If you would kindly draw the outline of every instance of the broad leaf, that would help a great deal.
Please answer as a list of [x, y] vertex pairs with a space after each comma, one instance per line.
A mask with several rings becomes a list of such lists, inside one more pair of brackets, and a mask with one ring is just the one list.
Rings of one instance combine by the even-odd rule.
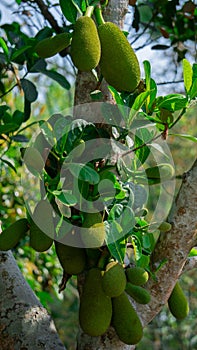
[[27, 79], [21, 79], [21, 85], [25, 95], [25, 97], [30, 103], [34, 102], [37, 98], [38, 97], [38, 93], [36, 88], [34, 84], [30, 81]]
[[73, 24], [76, 22], [77, 14], [77, 9], [75, 5], [74, 5], [72, 0], [61, 0], [59, 1], [62, 12], [67, 20]]
[[57, 82], [61, 86], [65, 89], [68, 90], [70, 89], [70, 85], [69, 83], [64, 76], [57, 72], [53, 70], [40, 70], [40, 72]]
[[191, 136], [193, 135], [179, 134], [170, 133], [169, 135], [170, 135], [182, 138], [188, 140], [195, 142], [197, 142], [197, 137]]
[[100, 180], [99, 175], [94, 169], [87, 165], [82, 164], [78, 163], [72, 163], [68, 165], [68, 168], [70, 172], [71, 172], [73, 176], [77, 177], [77, 179], [87, 182], [91, 184], [97, 184], [99, 181]]
[[186, 92], [188, 93], [191, 87], [192, 83], [192, 77], [193, 73], [191, 64], [190, 63], [187, 59], [183, 59], [183, 72], [184, 84]]

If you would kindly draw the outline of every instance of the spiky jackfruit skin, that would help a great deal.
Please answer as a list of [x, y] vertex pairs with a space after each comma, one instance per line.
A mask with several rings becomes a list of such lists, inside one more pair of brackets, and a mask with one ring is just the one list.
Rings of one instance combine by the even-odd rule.
[[54, 236], [54, 226], [52, 212], [52, 208], [48, 201], [44, 200], [40, 200], [37, 204], [34, 211], [30, 225], [30, 246], [35, 250], [39, 252], [42, 252], [48, 250], [51, 246], [53, 242]]
[[55, 250], [61, 265], [67, 274], [74, 275], [80, 274], [85, 268], [86, 262], [86, 257], [85, 250], [82, 248], [75, 247], [66, 245], [58, 242], [55, 242]]
[[100, 336], [105, 333], [110, 325], [112, 314], [112, 305], [111, 298], [106, 295], [102, 289], [101, 280], [102, 279], [101, 272], [98, 268], [93, 268], [88, 271], [85, 281], [83, 292], [81, 296], [80, 302], [79, 313], [79, 319], [80, 325], [83, 331], [87, 334], [91, 336]]
[[71, 57], [74, 64], [80, 71], [90, 71], [95, 68], [98, 64], [100, 59], [101, 51], [100, 42], [96, 26], [94, 21], [90, 17], [82, 16], [76, 22], [74, 28], [71, 45]]
[[151, 297], [150, 292], [143, 288], [144, 287], [134, 285], [128, 282], [127, 282], [125, 290], [137, 303], [142, 304], [148, 304], [150, 301]]
[[102, 215], [98, 212], [94, 212], [96, 213], [86, 213], [82, 227], [81, 234], [81, 238], [83, 242], [85, 247], [90, 248], [96, 248], [100, 247], [104, 244], [105, 236], [105, 226], [103, 222]]
[[140, 286], [144, 284], [148, 281], [149, 276], [148, 272], [144, 269], [140, 267], [133, 267], [126, 269], [126, 274], [128, 281], [135, 285]]
[[131, 345], [137, 344], [141, 339], [143, 335], [143, 328], [140, 320], [137, 314], [129, 300], [125, 292], [123, 292], [120, 296], [113, 298], [112, 299], [112, 310], [113, 308], [112, 317], [112, 324], [120, 340], [126, 344]]
[[107, 264], [106, 269], [102, 274], [102, 287], [106, 295], [113, 297], [119, 296], [124, 290], [126, 286], [126, 278], [123, 266], [118, 263], [119, 262], [114, 261]]
[[172, 314], [176, 319], [181, 320], [187, 317], [187, 316], [189, 312], [189, 305], [186, 297], [184, 294], [179, 282], [176, 282], [176, 283], [171, 294], [169, 300], [168, 298], [168, 303], [169, 309]]
[[115, 24], [110, 22], [106, 22], [98, 27], [98, 31], [100, 39], [101, 45], [101, 55], [100, 64], [101, 72], [108, 84], [112, 85], [116, 90], [121, 91], [133, 92], [139, 84], [140, 80], [140, 69], [138, 60], [136, 55], [130, 45], [127, 39], [123, 33]]
[[26, 218], [22, 218], [10, 225], [10, 226], [0, 233], [0, 250], [5, 251], [6, 251], [15, 247], [16, 245], [22, 237], [28, 230], [29, 229], [28, 222]]
[[42, 58], [48, 58], [53, 56], [60, 52], [71, 44], [71, 39], [70, 34], [66, 33], [61, 33], [52, 37], [43, 39], [35, 46], [35, 50], [38, 55]]

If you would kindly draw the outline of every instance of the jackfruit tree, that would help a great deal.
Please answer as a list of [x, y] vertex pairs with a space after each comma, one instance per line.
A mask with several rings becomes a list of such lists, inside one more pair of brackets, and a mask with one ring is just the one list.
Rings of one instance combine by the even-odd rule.
[[[53, 264], [43, 262], [42, 273], [51, 267], [52, 275], [59, 275], [59, 293], [78, 295], [77, 317], [78, 333], [76, 341], [76, 350], [92, 349], [134, 350], [143, 338], [144, 330], [166, 305], [175, 319], [182, 320], [188, 316], [190, 309], [187, 296], [178, 279], [185, 271], [196, 267], [197, 224], [196, 220], [197, 176], [197, 159], [194, 151], [193, 164], [187, 172], [177, 175], [176, 160], [171, 151], [171, 142], [178, 140], [192, 143], [191, 150], [195, 149], [197, 140], [196, 135], [178, 132], [176, 127], [181, 123], [188, 124], [188, 112], [194, 113], [196, 109], [197, 89], [197, 65], [186, 58], [187, 49], [181, 51], [180, 44], [195, 39], [195, 21], [197, 14], [193, 1], [183, 2], [178, 6], [178, 1], [160, 1], [95, 0], [26, 1], [16, 0], [16, 6], [21, 19], [17, 22], [1, 24], [0, 53], [0, 116], [2, 183], [6, 172], [18, 174], [17, 159], [19, 159], [23, 193], [23, 203], [16, 218], [9, 220], [9, 209], [2, 219], [2, 230], [0, 237], [0, 344], [1, 350], [16, 349], [65, 349], [61, 337], [65, 330], [59, 329], [59, 335], [49, 314], [34, 294], [34, 282], [30, 281], [32, 288], [27, 284], [16, 264], [17, 259], [24, 246], [29, 253], [28, 259], [33, 266], [32, 273], [36, 276], [36, 267], [41, 255], [47, 257], [53, 254]], [[140, 61], [135, 43], [145, 35], [152, 41], [155, 36], [167, 39], [167, 44], [155, 43], [152, 50], [165, 50], [172, 45], [182, 72], [181, 91], [159, 93], [159, 85], [147, 57]], [[35, 111], [46, 94], [50, 79], [61, 85], [63, 111], [46, 116], [40, 108], [37, 120]], [[72, 83], [75, 87], [70, 105], [66, 105], [65, 90], [70, 90]], [[8, 96], [17, 87], [20, 101], [10, 103]], [[132, 20], [125, 30], [125, 16], [128, 10], [132, 13]], [[22, 16], [27, 19], [27, 30], [23, 31]], [[38, 84], [45, 76], [43, 92]], [[136, 31], [135, 39], [131, 38], [130, 28]], [[50, 97], [50, 103], [55, 106], [58, 101]], [[5, 213], [6, 203], [2, 204], [1, 212]], [[41, 300], [47, 289], [38, 294]], [[61, 272], [56, 272], [56, 261]]]

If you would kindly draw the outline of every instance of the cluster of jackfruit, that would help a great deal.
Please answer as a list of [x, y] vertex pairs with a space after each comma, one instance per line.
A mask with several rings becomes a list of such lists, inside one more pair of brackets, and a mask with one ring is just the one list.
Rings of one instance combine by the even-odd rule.
[[88, 16], [82, 16], [77, 19], [72, 34], [64, 33], [58, 34], [50, 38], [43, 39], [36, 45], [35, 50], [40, 57], [45, 58], [53, 56], [70, 45], [70, 52], [73, 63], [80, 71], [90, 71], [100, 65], [101, 73], [107, 82], [119, 91], [125, 91], [132, 92], [136, 89], [140, 82], [140, 69], [137, 57], [123, 32], [119, 28], [118, 26], [111, 22], [102, 23], [97, 27], [93, 19]]
[[108, 262], [104, 270], [97, 267], [94, 267], [88, 270], [86, 277], [82, 294], [80, 300], [79, 319], [82, 330], [90, 336], [100, 336], [107, 331], [108, 327], [112, 324], [120, 340], [126, 344], [132, 345], [138, 343], [143, 335], [143, 328], [140, 320], [134, 308], [130, 302], [128, 296], [128, 294], [138, 302], [144, 304], [150, 302], [150, 294], [141, 286], [148, 281], [148, 274], [144, 269], [136, 267], [126, 269], [126, 274], [123, 266], [118, 261]]

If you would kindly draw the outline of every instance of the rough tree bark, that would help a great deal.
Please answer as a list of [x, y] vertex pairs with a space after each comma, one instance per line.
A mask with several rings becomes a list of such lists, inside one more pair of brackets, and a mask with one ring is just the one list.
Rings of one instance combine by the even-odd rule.
[[42, 306], [30, 287], [24, 279], [10, 250], [9, 252], [0, 252], [0, 350], [39, 350], [43, 349], [50, 350], [66, 350], [59, 338], [53, 322], [46, 309]]

